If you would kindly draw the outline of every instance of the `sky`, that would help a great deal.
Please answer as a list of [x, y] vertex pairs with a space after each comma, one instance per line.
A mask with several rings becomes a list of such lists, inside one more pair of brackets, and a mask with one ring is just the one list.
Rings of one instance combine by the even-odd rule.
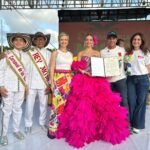
[[0, 29], [2, 32], [2, 36], [0, 35], [0, 46], [1, 44], [1, 37], [2, 37], [3, 45], [8, 45], [6, 35], [8, 33], [22, 32], [27, 33], [33, 33], [33, 34], [39, 31], [45, 33], [45, 34], [49, 33], [51, 34], [51, 38], [49, 46], [51, 48], [58, 48], [58, 25], [59, 27], [58, 19], [57, 10], [42, 9], [34, 10], [27, 9], [25, 10], [18, 9], [16, 10], [0, 10], [0, 20], [2, 23], [2, 29], [0, 25]]
[[[2, 28], [0, 25], [0, 45], [3, 43], [3, 45], [8, 46], [6, 35], [8, 33], [22, 32], [27, 33], [33, 33], [33, 34], [39, 31], [43, 32], [44, 33], [50, 33], [51, 35], [50, 44], [47, 46], [50, 48], [58, 48], [58, 39], [59, 25], [59, 21], [57, 11], [56, 9], [24, 9], [26, 10], [19, 9], [15, 10], [0, 10], [0, 22], [2, 22]], [[2, 30], [2, 34], [1, 35], [1, 30]], [[1, 36], [2, 38], [2, 40], [1, 41]], [[150, 16], [148, 17], [149, 19], [150, 17]]]

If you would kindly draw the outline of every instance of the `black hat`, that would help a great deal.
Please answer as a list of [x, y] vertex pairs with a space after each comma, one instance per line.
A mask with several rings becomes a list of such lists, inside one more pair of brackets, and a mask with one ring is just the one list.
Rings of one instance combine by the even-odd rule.
[[25, 33], [8, 33], [7, 35], [7, 39], [8, 43], [11, 48], [14, 48], [14, 43], [13, 42], [15, 38], [19, 37], [25, 40], [26, 45], [24, 45], [26, 46], [22, 48], [23, 51], [27, 51], [31, 46], [31, 40], [30, 35], [29, 35]]
[[110, 31], [112, 32], [108, 32], [107, 35], [107, 39], [111, 38], [112, 37], [117, 38], [117, 36], [116, 32]]
[[40, 37], [44, 37], [46, 41], [45, 45], [43, 46], [46, 47], [47, 46], [50, 40], [50, 34], [44, 34], [41, 32], [37, 32], [34, 34], [29, 35], [31, 36], [32, 44], [34, 46], [36, 46], [34, 42], [36, 38]]

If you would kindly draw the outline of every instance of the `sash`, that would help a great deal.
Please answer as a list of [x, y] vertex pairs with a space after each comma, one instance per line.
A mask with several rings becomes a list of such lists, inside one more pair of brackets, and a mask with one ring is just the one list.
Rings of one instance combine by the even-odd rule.
[[25, 71], [24, 66], [20, 59], [19, 58], [14, 52], [9, 50], [10, 51], [7, 51], [6, 61], [7, 63], [18, 78], [19, 80], [25, 88], [27, 87], [25, 75]]
[[[39, 73], [46, 86], [50, 85], [48, 83], [49, 79], [48, 72], [48, 66], [45, 59], [38, 49], [34, 48], [35, 49], [30, 50], [27, 52], [32, 61]], [[52, 103], [52, 97], [51, 93], [49, 94], [48, 95], [48, 105], [51, 105]]]
[[40, 53], [38, 49], [35, 48], [35, 49], [30, 50], [27, 52], [31, 59], [34, 65], [38, 71], [40, 75], [46, 86], [48, 86], [48, 82], [49, 78], [48, 73], [48, 66], [45, 59], [41, 53]]

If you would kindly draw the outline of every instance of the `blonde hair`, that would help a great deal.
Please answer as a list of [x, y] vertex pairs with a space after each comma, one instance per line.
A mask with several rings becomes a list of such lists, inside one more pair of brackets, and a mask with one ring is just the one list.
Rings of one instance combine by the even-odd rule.
[[58, 39], [59, 37], [59, 41], [61, 37], [66, 36], [68, 37], [68, 41], [69, 39], [69, 35], [67, 33], [63, 32], [62, 31], [59, 35]]

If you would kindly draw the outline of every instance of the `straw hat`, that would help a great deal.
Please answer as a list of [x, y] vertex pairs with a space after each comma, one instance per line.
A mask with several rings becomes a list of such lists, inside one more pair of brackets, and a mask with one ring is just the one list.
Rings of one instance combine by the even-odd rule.
[[19, 37], [23, 39], [24, 39], [26, 44], [25, 45], [22, 49], [23, 51], [27, 51], [31, 46], [31, 39], [29, 35], [25, 33], [8, 33], [7, 35], [7, 39], [8, 43], [11, 48], [14, 48], [14, 41], [13, 43], [14, 39], [14, 38]]
[[35, 42], [35, 39], [39, 37], [43, 37], [46, 41], [46, 42], [44, 46], [45, 47], [49, 44], [50, 38], [50, 34], [45, 34], [41, 32], [38, 32], [34, 34], [29, 35], [31, 36], [32, 44], [34, 46], [36, 46], [34, 40]]

